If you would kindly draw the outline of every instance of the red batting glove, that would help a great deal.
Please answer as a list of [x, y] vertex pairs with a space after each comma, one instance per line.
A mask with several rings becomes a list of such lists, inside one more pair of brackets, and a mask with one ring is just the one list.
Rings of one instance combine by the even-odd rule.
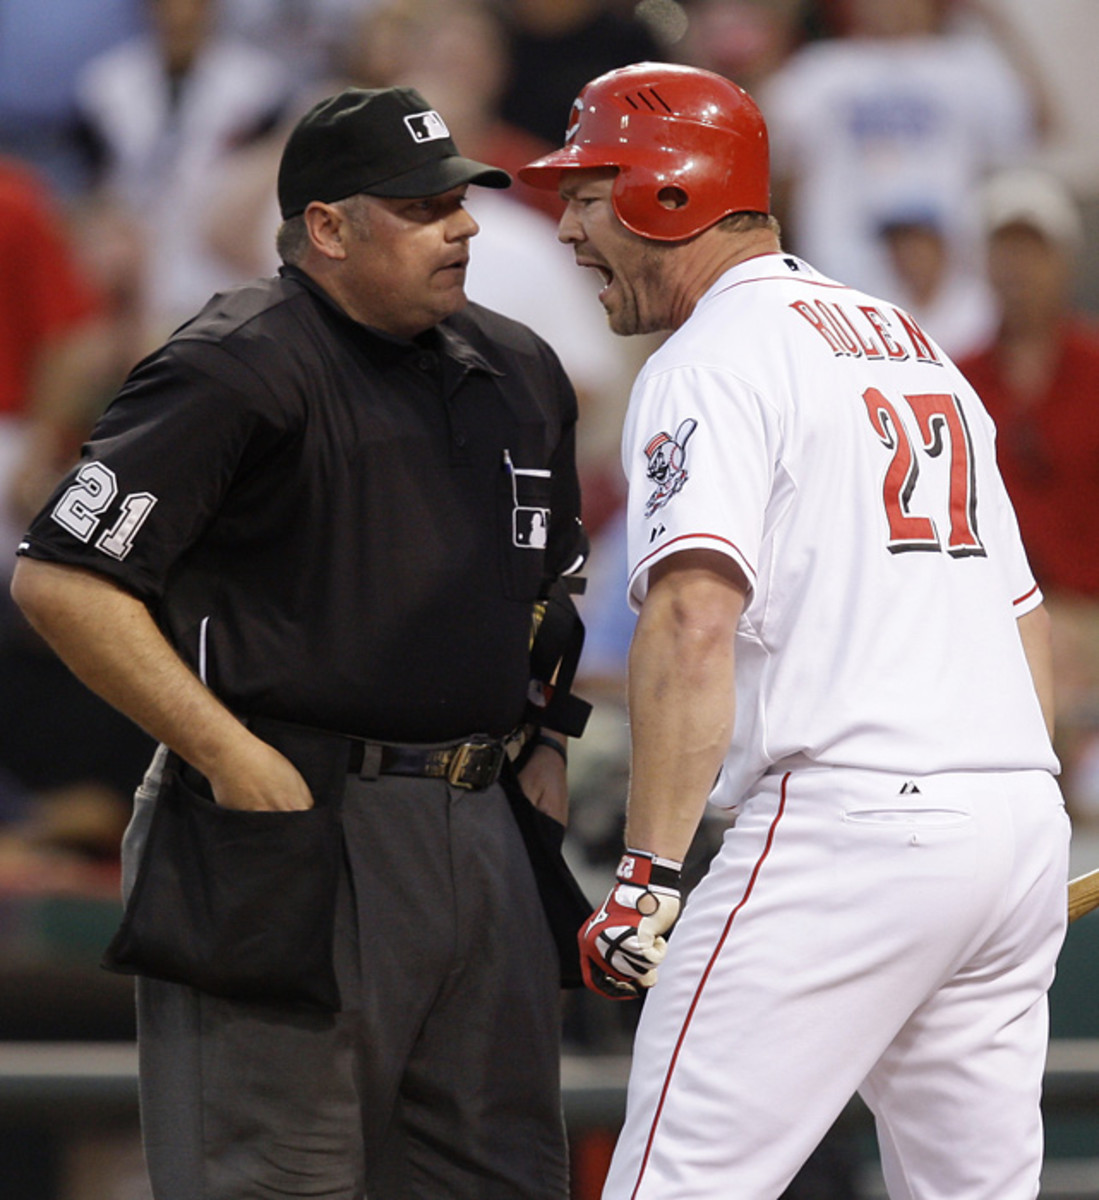
[[658, 966], [666, 952], [666, 935], [677, 919], [681, 904], [680, 884], [682, 864], [641, 851], [626, 850], [616, 871], [616, 883], [601, 908], [588, 919], [578, 935], [582, 973], [586, 987], [612, 999], [634, 999], [656, 982]]

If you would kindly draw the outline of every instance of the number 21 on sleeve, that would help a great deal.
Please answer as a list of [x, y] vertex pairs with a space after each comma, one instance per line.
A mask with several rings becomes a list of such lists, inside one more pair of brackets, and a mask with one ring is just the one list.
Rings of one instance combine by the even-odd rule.
[[[82, 542], [88, 543], [101, 523], [103, 514], [110, 508], [118, 492], [117, 480], [114, 472], [102, 463], [90, 462], [80, 465], [73, 482], [60, 497], [51, 514], [54, 520]], [[121, 512], [113, 525], [102, 533], [95, 543], [96, 548], [119, 560], [124, 559], [132, 549], [134, 538], [156, 503], [158, 498], [147, 492], [136, 492], [126, 495], [121, 502]]]

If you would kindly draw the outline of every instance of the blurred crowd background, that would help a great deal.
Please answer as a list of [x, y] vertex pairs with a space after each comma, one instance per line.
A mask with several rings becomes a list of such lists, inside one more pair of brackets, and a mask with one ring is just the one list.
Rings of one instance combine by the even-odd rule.
[[[513, 169], [560, 142], [579, 86], [607, 69], [646, 59], [685, 62], [720, 72], [751, 90], [771, 126], [775, 205], [787, 247], [829, 275], [901, 302], [968, 373], [998, 423], [1001, 466], [1054, 621], [1062, 783], [1076, 828], [1079, 869], [1095, 867], [1099, 844], [1099, 325], [1099, 5], [1091, 0], [505, 0], [5, 0], [0, 6], [0, 939], [0, 1037], [128, 1036], [110, 986], [78, 973], [84, 1000], [65, 1009], [54, 981], [95, 961], [117, 918], [118, 846], [134, 787], [152, 750], [147, 738], [77, 684], [12, 609], [6, 590], [16, 543], [131, 366], [218, 290], [276, 269], [274, 175], [287, 130], [314, 101], [344, 86], [413, 85], [444, 115], [463, 153]], [[588, 734], [573, 749], [571, 859], [593, 898], [602, 894], [619, 853], [627, 764], [624, 668], [633, 619], [624, 602], [625, 553], [618, 434], [632, 378], [654, 341], [617, 339], [607, 331], [591, 279], [556, 241], [557, 198], [516, 185], [507, 194], [475, 189], [468, 204], [480, 223], [467, 284], [470, 297], [527, 322], [556, 348], [581, 397], [580, 453], [586, 523], [594, 539], [583, 609], [589, 631], [577, 689], [596, 704]], [[566, 1005], [566, 1045], [579, 1052], [627, 1049], [631, 1016], [574, 996]], [[700, 872], [722, 831], [718, 817], [705, 821], [691, 869]], [[89, 1197], [141, 1197], [135, 1182], [107, 1193], [101, 1178]], [[36, 1002], [35, 979], [52, 988], [53, 1008]]]

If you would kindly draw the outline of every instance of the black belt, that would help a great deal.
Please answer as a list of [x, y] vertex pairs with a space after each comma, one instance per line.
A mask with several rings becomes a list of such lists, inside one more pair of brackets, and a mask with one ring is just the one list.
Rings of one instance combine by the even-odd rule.
[[384, 774], [446, 779], [452, 786], [474, 790], [486, 789], [496, 782], [506, 756], [506, 747], [502, 741], [487, 737], [475, 736], [459, 742], [436, 745], [399, 745], [373, 742], [354, 738], [350, 739], [348, 770], [368, 779]]

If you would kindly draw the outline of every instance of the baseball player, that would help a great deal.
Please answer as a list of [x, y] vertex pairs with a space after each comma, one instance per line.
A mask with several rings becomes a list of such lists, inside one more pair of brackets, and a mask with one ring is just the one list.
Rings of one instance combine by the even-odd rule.
[[[1046, 618], [995, 463], [993, 427], [977, 396], [938, 346], [896, 304], [844, 287], [783, 250], [769, 209], [767, 129], [752, 99], [724, 78], [686, 66], [641, 64], [600, 76], [580, 92], [563, 148], [521, 169], [521, 179], [560, 191], [567, 204], [558, 235], [604, 282], [599, 300], [618, 334], [671, 331], [636, 379], [623, 436], [628, 481], [629, 600], [640, 613], [628, 663], [632, 754], [625, 851], [614, 888], [580, 933], [588, 984], [611, 997], [648, 992], [636, 1036], [625, 1121], [606, 1185], [606, 1200], [768, 1200], [780, 1194], [856, 1090], [874, 1111], [887, 1187], [894, 1199], [1021, 1200], [1037, 1195], [1042, 1149], [1039, 1097], [1047, 1038], [1046, 995], [1064, 930], [1068, 829], [1049, 737], [1050, 673]], [[681, 908], [680, 868], [708, 798], [736, 820], [669, 939]]]

